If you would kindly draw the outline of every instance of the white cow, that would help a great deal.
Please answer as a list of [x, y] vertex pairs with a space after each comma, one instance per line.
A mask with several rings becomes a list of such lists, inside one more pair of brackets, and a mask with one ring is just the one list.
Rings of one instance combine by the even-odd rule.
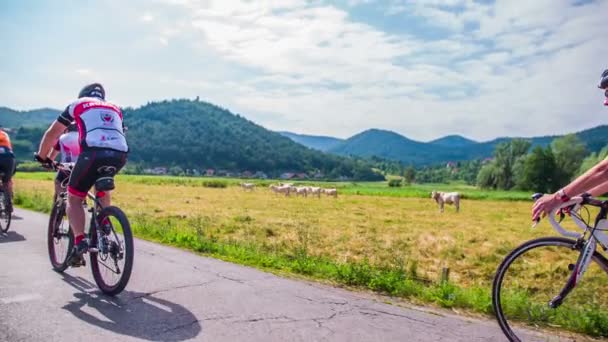
[[307, 197], [308, 195], [308, 187], [297, 187], [295, 188], [296, 196], [300, 196]]
[[324, 189], [323, 192], [328, 196], [334, 196], [332, 197], [337, 198], [338, 194], [336, 187], [331, 189]]
[[311, 196], [317, 196], [319, 199], [321, 196], [321, 190], [323, 190], [319, 187], [309, 187], [309, 193], [313, 195]]
[[270, 188], [275, 194], [284, 194], [285, 196], [289, 196], [291, 192], [291, 188], [292, 187], [283, 185], [281, 186], [275, 185], [271, 185]]
[[452, 192], [448, 193], [435, 191], [432, 191], [431, 198], [434, 199], [439, 206], [441, 212], [444, 212], [444, 205], [445, 203], [454, 205], [456, 209], [456, 212], [459, 212], [460, 204], [460, 194], [457, 192]]
[[255, 184], [251, 183], [241, 183], [241, 187], [246, 191], [253, 191], [255, 188]]

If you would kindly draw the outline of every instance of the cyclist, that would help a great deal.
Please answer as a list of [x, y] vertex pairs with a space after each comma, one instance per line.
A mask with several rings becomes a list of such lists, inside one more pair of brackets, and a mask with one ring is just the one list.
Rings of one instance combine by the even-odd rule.
[[[94, 83], [85, 86], [79, 93], [77, 100], [69, 105], [51, 125], [44, 134], [35, 158], [44, 165], [52, 162], [47, 158], [54, 144], [68, 126], [74, 122], [77, 126], [79, 134], [80, 154], [72, 171], [68, 185], [67, 213], [74, 236], [74, 248], [68, 260], [68, 264], [75, 267], [84, 265], [83, 253], [88, 252], [88, 242], [84, 235], [85, 217], [83, 202], [88, 191], [99, 177], [101, 169], [115, 168], [116, 173], [125, 165], [128, 149], [123, 129], [123, 115], [119, 107], [105, 100], [105, 91], [102, 85], [98, 83]], [[101, 200], [103, 207], [110, 205], [110, 195], [108, 192]]]
[[[77, 126], [76, 124], [71, 124], [66, 129], [64, 134], [61, 135], [52, 150], [49, 156], [49, 160], [54, 160], [60, 152], [61, 156], [60, 162], [64, 163], [75, 163], [80, 152], [79, 136]], [[69, 173], [63, 170], [58, 170], [55, 180], [55, 192], [54, 201], [57, 195], [62, 192], [62, 188], [66, 188], [69, 175]]]
[[[8, 190], [10, 198], [12, 198], [13, 190], [13, 185], [12, 178], [15, 172], [16, 168], [15, 158], [13, 152], [12, 144], [9, 136], [0, 126], [0, 172], [3, 173], [2, 181], [6, 186]], [[10, 214], [12, 212], [12, 201], [9, 201], [9, 208], [7, 208]]]
[[[541, 197], [533, 206], [532, 218], [535, 220], [549, 213], [561, 203], [569, 200], [570, 196], [577, 195], [588, 191], [593, 196], [600, 196], [608, 191], [608, 160], [603, 160], [584, 174], [554, 194]], [[602, 73], [598, 87], [605, 91], [605, 97], [604, 105], [608, 107], [608, 68]]]

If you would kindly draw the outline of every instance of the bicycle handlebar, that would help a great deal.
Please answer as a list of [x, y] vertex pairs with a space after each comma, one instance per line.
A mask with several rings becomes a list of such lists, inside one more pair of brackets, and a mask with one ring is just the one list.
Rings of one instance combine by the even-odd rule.
[[[563, 219], [563, 209], [569, 209], [570, 212], [577, 212], [583, 205], [588, 205], [605, 209], [608, 208], [608, 202], [594, 198], [587, 194], [582, 194], [584, 195], [573, 197], [568, 201], [561, 204], [552, 210], [548, 216], [549, 221], [554, 230], [563, 235], [569, 237], [576, 238], [580, 237], [580, 233], [569, 231], [564, 228], [556, 219], [558, 213]], [[570, 215], [575, 224], [584, 231], [590, 227], [582, 219], [575, 215]], [[533, 199], [537, 200], [543, 194], [534, 194]], [[534, 227], [541, 220], [538, 218], [533, 226]]]
[[[555, 231], [563, 235], [569, 237], [576, 238], [580, 237], [580, 233], [569, 231], [562, 227], [560, 223], [556, 219], [557, 214], [563, 209], [573, 207], [572, 211], [577, 211], [581, 206], [588, 199], [582, 196], [578, 196], [571, 199], [571, 200], [563, 203], [551, 211], [548, 218], [550, 223]], [[584, 230], [587, 229], [587, 225], [581, 220], [575, 216], [571, 216], [572, 220], [574, 221], [577, 226]]]
[[76, 163], [72, 163], [74, 162], [66, 163], [56, 162], [48, 158], [44, 159], [39, 155], [36, 152], [34, 155], [35, 160], [37, 161], [45, 168], [51, 169], [55, 171], [62, 170], [67, 171], [71, 171]]

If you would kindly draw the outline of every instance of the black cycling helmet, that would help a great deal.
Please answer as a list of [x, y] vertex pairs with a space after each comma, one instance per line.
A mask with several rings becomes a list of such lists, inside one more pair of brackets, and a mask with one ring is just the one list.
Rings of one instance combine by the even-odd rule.
[[81, 89], [78, 96], [79, 98], [86, 97], [95, 97], [104, 100], [105, 98], [105, 91], [102, 85], [98, 83], [94, 83], [87, 85]]
[[608, 69], [607, 69], [602, 73], [600, 81], [598, 85], [598, 88], [604, 89], [608, 88]]

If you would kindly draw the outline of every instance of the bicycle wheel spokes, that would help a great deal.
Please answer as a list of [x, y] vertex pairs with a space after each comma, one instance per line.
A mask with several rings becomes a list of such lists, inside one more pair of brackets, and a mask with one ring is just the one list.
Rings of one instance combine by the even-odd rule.
[[101, 224], [99, 228], [100, 232], [98, 235], [95, 229], [92, 230], [95, 245], [98, 250], [98, 253], [91, 253], [91, 264], [94, 278], [100, 288], [104, 293], [112, 295], [116, 294], [122, 291], [129, 280], [133, 262], [133, 240], [128, 220], [122, 211], [115, 207], [107, 207], [99, 215], [100, 221], [109, 224]]
[[563, 328], [594, 335], [608, 336], [608, 294], [605, 290], [606, 275], [599, 266], [597, 257], [590, 265], [583, 277], [558, 308], [551, 308], [549, 302], [559, 294], [567, 283], [580, 255], [580, 250], [573, 249], [574, 241], [560, 238], [546, 238], [532, 241], [521, 246], [509, 255], [500, 267], [495, 280], [493, 295], [495, 313], [503, 330], [512, 341], [524, 340], [528, 329], [556, 329]]

